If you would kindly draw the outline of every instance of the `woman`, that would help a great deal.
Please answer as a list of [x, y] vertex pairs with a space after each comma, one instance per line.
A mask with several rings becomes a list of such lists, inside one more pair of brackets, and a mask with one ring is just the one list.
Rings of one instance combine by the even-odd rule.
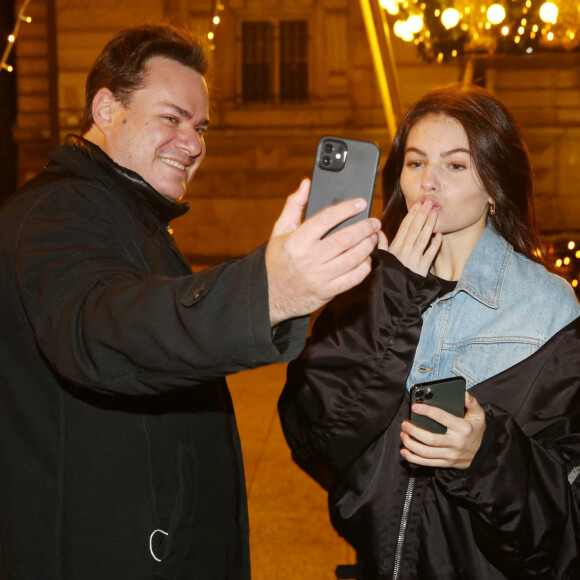
[[[531, 173], [527, 154], [513, 118], [501, 103], [485, 91], [475, 88], [450, 87], [429, 93], [412, 107], [400, 125], [383, 174], [385, 210], [383, 224], [389, 243], [375, 253], [373, 272], [359, 287], [335, 299], [318, 318], [305, 351], [289, 366], [287, 383], [279, 404], [283, 427], [295, 461], [328, 490], [332, 525], [357, 549], [360, 579], [433, 579], [576, 578], [580, 567], [579, 479], [572, 477], [580, 459], [580, 366], [571, 355], [579, 346], [580, 308], [570, 286], [540, 265], [538, 239], [534, 231]], [[432, 435], [409, 422], [409, 387], [414, 383], [463, 375], [467, 383], [464, 419], [424, 405], [414, 405], [413, 410], [446, 426], [446, 434]]]

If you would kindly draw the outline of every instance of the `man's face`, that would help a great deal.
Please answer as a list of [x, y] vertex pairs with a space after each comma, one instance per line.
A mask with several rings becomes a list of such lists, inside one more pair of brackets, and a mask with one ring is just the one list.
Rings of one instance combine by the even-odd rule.
[[208, 91], [204, 78], [197, 72], [173, 60], [162, 57], [153, 57], [147, 63], [144, 87], [133, 92], [131, 103], [126, 107], [115, 100], [112, 107], [112, 122], [106, 133], [104, 150], [116, 163], [137, 173], [165, 198], [175, 201], [181, 198], [205, 155], [204, 133], [209, 125]]

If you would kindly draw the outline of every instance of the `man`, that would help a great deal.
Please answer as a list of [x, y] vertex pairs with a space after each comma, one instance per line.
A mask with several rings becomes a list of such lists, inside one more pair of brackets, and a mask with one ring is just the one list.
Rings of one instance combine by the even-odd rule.
[[51, 165], [0, 209], [2, 275], [0, 282], [2, 332], [0, 339], [0, 578], [34, 580], [71, 579], [246, 579], [250, 577], [247, 512], [242, 459], [232, 405], [224, 378], [229, 373], [295, 357], [304, 344], [309, 313], [362, 280], [370, 270], [369, 254], [377, 243], [378, 220], [367, 219], [324, 238], [330, 228], [363, 210], [363, 201], [342, 202], [299, 225], [308, 194], [307, 181], [289, 198], [266, 246], [243, 258], [194, 275], [167, 232], [167, 222], [188, 210], [179, 201], [206, 153], [203, 137], [209, 123], [207, 90], [204, 80], [207, 56], [196, 40], [171, 27], [147, 26], [123, 31], [107, 45], [89, 75], [83, 136], [70, 138], [51, 155]]

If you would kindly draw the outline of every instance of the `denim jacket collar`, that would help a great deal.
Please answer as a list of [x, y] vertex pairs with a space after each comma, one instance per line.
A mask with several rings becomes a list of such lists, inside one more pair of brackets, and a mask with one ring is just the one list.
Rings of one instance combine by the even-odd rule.
[[448, 297], [464, 291], [483, 304], [493, 309], [497, 309], [500, 303], [501, 295], [509, 262], [514, 249], [489, 223], [473, 250], [466, 264], [461, 277], [455, 289]]

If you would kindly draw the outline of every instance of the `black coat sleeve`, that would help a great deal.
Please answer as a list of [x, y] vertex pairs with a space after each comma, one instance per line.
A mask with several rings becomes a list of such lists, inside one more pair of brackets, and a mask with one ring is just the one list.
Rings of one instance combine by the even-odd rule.
[[295, 461], [325, 488], [329, 489], [335, 477], [356, 459], [389, 425], [405, 394], [405, 384], [422, 326], [421, 314], [438, 293], [439, 285], [431, 276], [424, 278], [409, 271], [391, 254], [378, 250], [373, 254], [373, 271], [361, 285], [333, 300], [323, 311], [317, 319], [306, 347], [298, 359], [289, 364], [286, 384], [278, 404], [283, 429]]
[[[574, 477], [580, 462], [580, 368], [578, 356], [580, 344], [580, 318], [558, 334], [533, 356], [505, 372], [471, 389], [482, 400], [494, 400], [484, 405], [491, 440], [489, 450], [473, 470], [462, 473], [456, 470], [438, 470], [438, 482], [454, 500], [467, 507], [478, 547], [495, 566], [509, 578], [576, 578], [580, 570], [580, 477]], [[517, 398], [509, 393], [520, 392]], [[503, 391], [504, 405], [500, 406]]]
[[146, 231], [111, 194], [94, 184], [63, 186], [36, 201], [21, 224], [15, 244], [16, 269], [19, 292], [38, 347], [58, 375], [83, 388], [110, 394], [137, 395], [156, 394], [183, 387], [191, 387], [241, 370], [296, 357], [303, 347], [308, 327], [307, 317], [282, 323], [273, 337], [269, 318], [267, 277], [263, 247], [242, 259], [231, 261], [198, 274], [191, 273], [165, 230]]

